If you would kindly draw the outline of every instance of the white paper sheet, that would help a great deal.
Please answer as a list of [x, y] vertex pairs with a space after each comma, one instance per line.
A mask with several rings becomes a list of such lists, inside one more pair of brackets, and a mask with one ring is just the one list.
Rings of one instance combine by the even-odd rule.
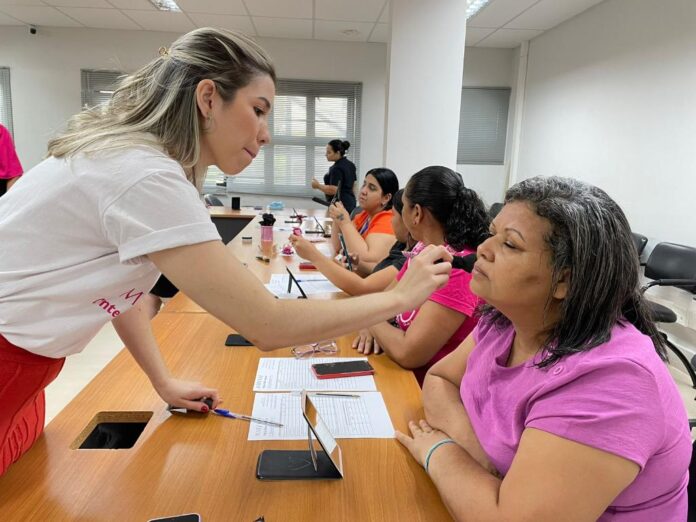
[[[309, 394], [320, 415], [334, 438], [394, 438], [394, 428], [389, 417], [381, 392], [359, 392], [359, 398], [318, 396]], [[277, 422], [283, 424], [283, 428], [257, 423], [250, 423], [248, 440], [307, 440], [307, 425], [302, 415], [299, 393], [260, 393], [255, 396], [252, 416]]]
[[[342, 291], [325, 278], [322, 274], [311, 274], [299, 273], [294, 275], [307, 296], [318, 294], [340, 292]], [[287, 293], [289, 276], [288, 274], [272, 274], [270, 283], [265, 285], [269, 291], [280, 298], [298, 298], [301, 294], [297, 286], [293, 282], [290, 293]]]
[[365, 357], [352, 358], [342, 357], [329, 357], [319, 358], [315, 357], [307, 359], [283, 358], [260, 358], [253, 391], [258, 392], [289, 391], [377, 391], [373, 375], [327, 379], [317, 379], [311, 368], [312, 364], [359, 360], [366, 360]]

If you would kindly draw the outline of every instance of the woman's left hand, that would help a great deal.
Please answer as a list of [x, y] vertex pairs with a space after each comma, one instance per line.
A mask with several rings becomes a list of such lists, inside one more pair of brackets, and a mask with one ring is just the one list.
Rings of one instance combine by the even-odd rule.
[[311, 187], [314, 189], [319, 189], [321, 184], [315, 179], [312, 179], [311, 183]]
[[413, 437], [411, 437], [398, 431], [395, 432], [396, 439], [407, 448], [413, 457], [423, 466], [425, 465], [425, 460], [428, 450], [439, 441], [449, 438], [445, 433], [437, 429], [431, 427], [426, 420], [419, 420], [421, 422], [409, 421], [409, 429]]
[[329, 217], [331, 217], [334, 223], [336, 223], [340, 227], [346, 223], [350, 222], [350, 215], [340, 201], [335, 203], [330, 206], [328, 211]]
[[160, 385], [156, 387], [156, 391], [165, 402], [173, 406], [184, 407], [190, 410], [199, 411], [205, 413], [208, 411], [208, 406], [199, 400], [203, 398], [209, 398], [213, 400], [213, 410], [222, 402], [216, 389], [207, 387], [197, 382], [186, 381], [173, 378], [170, 377]]

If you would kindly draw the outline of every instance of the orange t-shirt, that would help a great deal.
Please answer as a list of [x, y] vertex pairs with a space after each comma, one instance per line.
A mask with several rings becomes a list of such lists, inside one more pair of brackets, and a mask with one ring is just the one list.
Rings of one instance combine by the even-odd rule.
[[379, 212], [370, 219], [367, 211], [363, 211], [354, 216], [353, 223], [364, 239], [371, 233], [380, 233], [394, 235], [391, 221], [393, 213], [394, 212], [390, 209]]

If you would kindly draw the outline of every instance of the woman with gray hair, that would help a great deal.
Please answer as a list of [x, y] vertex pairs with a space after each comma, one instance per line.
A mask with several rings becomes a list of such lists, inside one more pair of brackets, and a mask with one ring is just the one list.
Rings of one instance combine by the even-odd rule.
[[264, 350], [339, 336], [421, 304], [434, 289], [447, 283], [449, 263], [436, 264], [437, 259], [452, 259], [443, 249], [432, 249], [419, 265], [418, 273], [391, 292], [331, 302], [277, 301], [222, 243], [198, 192], [208, 166], [216, 165], [227, 174], [236, 174], [246, 168], [269, 140], [268, 119], [275, 93], [275, 70], [267, 54], [246, 36], [204, 27], [180, 37], [169, 49], [161, 48], [159, 57], [123, 80], [107, 105], [80, 113], [69, 121], [65, 132], [48, 143], [48, 158], [26, 173], [0, 203], [0, 401], [0, 475], [28, 449], [43, 431], [44, 389], [61, 370], [65, 356], [80, 352], [106, 322], [111, 321], [123, 342], [149, 378], [158, 394], [169, 404], [205, 412], [210, 407], [200, 400], [209, 397], [213, 408], [220, 402], [217, 390], [197, 383], [178, 380], [170, 375], [157, 346], [142, 299], [162, 273], [201, 306]]
[[686, 520], [688, 471], [692, 445], [684, 405], [665, 363], [666, 351], [639, 292], [638, 258], [627, 221], [619, 206], [601, 189], [573, 180], [558, 178], [530, 178], [507, 191], [505, 205], [490, 227], [491, 237], [479, 246], [470, 289], [488, 303], [474, 332], [450, 355], [431, 368], [423, 386], [426, 420], [409, 424], [411, 435], [396, 435], [428, 472], [455, 519], [476, 521], [521, 520], [549, 521], [576, 520], [677, 522]]

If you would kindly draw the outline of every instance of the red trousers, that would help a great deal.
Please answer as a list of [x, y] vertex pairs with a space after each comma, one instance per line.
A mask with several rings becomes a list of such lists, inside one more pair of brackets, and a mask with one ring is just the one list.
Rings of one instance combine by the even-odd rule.
[[0, 475], [4, 474], [10, 465], [16, 461], [29, 449], [42, 433], [45, 419], [45, 401], [44, 388], [52, 382], [62, 369], [65, 359], [54, 359], [34, 354], [15, 346], [0, 335]]

